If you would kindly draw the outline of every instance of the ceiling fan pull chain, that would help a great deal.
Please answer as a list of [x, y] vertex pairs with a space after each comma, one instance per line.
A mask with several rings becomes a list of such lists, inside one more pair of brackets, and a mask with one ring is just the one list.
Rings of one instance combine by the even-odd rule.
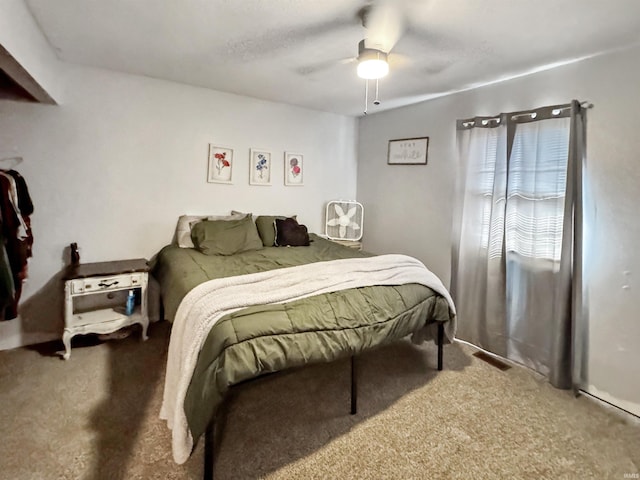
[[379, 79], [376, 79], [375, 92], [375, 98], [373, 103], [374, 105], [378, 105], [380, 104], [379, 95]]
[[367, 115], [368, 105], [368, 79], [366, 79], [365, 82], [365, 102], [364, 115]]

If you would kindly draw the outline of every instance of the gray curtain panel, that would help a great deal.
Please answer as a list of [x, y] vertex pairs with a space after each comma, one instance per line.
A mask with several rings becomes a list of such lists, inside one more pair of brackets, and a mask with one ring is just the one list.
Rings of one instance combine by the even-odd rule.
[[574, 344], [575, 333], [580, 327], [577, 317], [581, 316], [581, 231], [582, 227], [581, 192], [581, 172], [585, 150], [585, 112], [578, 101], [570, 104], [458, 121], [457, 139], [459, 172], [452, 261], [452, 291], [458, 310], [458, 337], [492, 352], [528, 366], [549, 377], [551, 384], [559, 388], [571, 388], [573, 378], [580, 378], [580, 369], [574, 363], [574, 354], [580, 353]]

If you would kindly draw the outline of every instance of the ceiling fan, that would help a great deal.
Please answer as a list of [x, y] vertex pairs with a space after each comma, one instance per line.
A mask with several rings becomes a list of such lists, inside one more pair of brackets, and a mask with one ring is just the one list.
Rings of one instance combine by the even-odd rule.
[[[358, 75], [362, 78], [375, 79], [377, 75], [383, 76], [379, 69], [384, 68], [380, 62], [377, 71], [374, 63], [366, 63], [372, 60], [382, 60], [386, 65], [403, 62], [407, 57], [390, 52], [406, 30], [405, 14], [400, 4], [405, 2], [395, 2], [388, 0], [379, 0], [361, 7], [353, 17], [358, 19], [365, 30], [364, 37], [358, 44], [358, 55], [338, 60], [332, 59], [298, 68], [298, 73], [305, 75], [327, 69], [340, 64], [347, 64], [358, 62]], [[353, 25], [351, 21], [337, 20], [332, 24], [335, 31], [348, 25]], [[321, 33], [326, 33], [330, 28], [323, 28]]]
[[[316, 61], [295, 65], [294, 70], [298, 75], [308, 76], [341, 66], [357, 64], [358, 75], [365, 79], [365, 114], [368, 108], [368, 80], [375, 81], [376, 94], [373, 101], [374, 106], [380, 104], [378, 80], [390, 71], [425, 62], [415, 56], [416, 52], [430, 52], [429, 68], [419, 67], [418, 73], [432, 75], [451, 65], [451, 58], [445, 53], [456, 40], [444, 37], [434, 24], [427, 28], [425, 15], [431, 0], [351, 0], [343, 3], [336, 1], [328, 5], [340, 5], [327, 8], [327, 13], [319, 20], [296, 25], [294, 20], [287, 28], [271, 29], [249, 37], [225, 43], [219, 55], [243, 62], [303, 51]], [[346, 58], [327, 58], [321, 43], [326, 41], [331, 46], [327, 51], [344, 51], [345, 47], [335, 47], [337, 38], [349, 37], [349, 42], [360, 36], [359, 43], [345, 48], [356, 49], [357, 55]], [[412, 53], [409, 57], [395, 47], [399, 42], [401, 49], [413, 45]], [[348, 3], [360, 4], [354, 10]], [[359, 22], [360, 28], [356, 34], [354, 28]], [[293, 63], [299, 60], [294, 57]]]
[[373, 105], [380, 105], [379, 90], [379, 80], [388, 74], [390, 68], [399, 67], [409, 64], [411, 60], [406, 56], [392, 51], [397, 43], [405, 34], [409, 34], [426, 37], [417, 27], [408, 25], [411, 5], [411, 1], [377, 0], [366, 5], [358, 10], [357, 17], [364, 28], [364, 37], [358, 44], [358, 56], [340, 60], [331, 60], [298, 69], [299, 74], [309, 74], [342, 64], [349, 64], [357, 62], [357, 75], [365, 80], [365, 104], [364, 113], [367, 114], [369, 99], [369, 80], [375, 81], [375, 95]]
[[389, 1], [366, 5], [358, 13], [363, 26], [366, 30], [366, 37], [358, 44], [358, 76], [367, 79], [378, 79], [388, 74], [388, 58], [391, 51], [406, 29], [404, 14], [399, 8], [397, 4]]
[[376, 106], [380, 104], [379, 93], [379, 79], [387, 75], [389, 71], [389, 57], [393, 48], [406, 30], [406, 23], [404, 13], [398, 8], [398, 4], [390, 1], [386, 1], [375, 4], [371, 4], [362, 8], [359, 13], [363, 26], [366, 30], [366, 37], [358, 43], [358, 60], [357, 75], [365, 80], [365, 97], [364, 114], [368, 114], [369, 90], [369, 80], [375, 80], [375, 96], [373, 102]]

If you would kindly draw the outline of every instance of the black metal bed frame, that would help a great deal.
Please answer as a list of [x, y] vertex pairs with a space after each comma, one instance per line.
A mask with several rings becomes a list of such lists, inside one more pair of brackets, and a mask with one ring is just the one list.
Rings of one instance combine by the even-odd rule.
[[[214, 455], [215, 417], [209, 423], [205, 432], [204, 457], [204, 480], [214, 480]], [[357, 412], [357, 371], [355, 355], [350, 356], [351, 362], [350, 377], [351, 381], [350, 404], [350, 414], [354, 416]], [[442, 322], [438, 322], [437, 329], [437, 370], [440, 371], [443, 369], [443, 353], [444, 327]]]

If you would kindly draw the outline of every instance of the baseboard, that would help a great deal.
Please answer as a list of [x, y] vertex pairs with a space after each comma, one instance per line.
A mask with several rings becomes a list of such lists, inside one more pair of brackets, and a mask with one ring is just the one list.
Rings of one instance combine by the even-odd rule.
[[640, 426], [640, 417], [618, 406], [600, 398], [584, 390], [579, 389], [579, 393], [587, 399], [598, 404], [606, 410], [611, 412], [617, 416], [621, 418], [627, 422], [635, 425]]
[[[591, 401], [597, 403], [604, 408], [628, 422], [632, 424], [640, 425], [640, 417], [629, 411], [623, 408], [598, 397], [591, 393], [583, 389], [579, 389], [578, 392]], [[455, 341], [459, 343], [464, 344], [476, 350], [484, 353], [504, 363], [519, 367], [525, 368], [534, 374], [543, 378], [545, 376], [527, 366], [487, 351], [471, 343], [456, 338]]]
[[19, 332], [13, 335], [6, 335], [0, 342], [0, 351], [13, 349], [52, 341], [60, 339], [61, 337], [60, 333], [48, 332], [33, 332], [29, 333]]
[[[0, 351], [9, 350], [48, 342], [62, 339], [62, 332], [23, 332], [21, 326], [20, 317], [12, 320], [0, 322]], [[150, 318], [150, 325], [159, 320], [159, 317]]]
[[501, 356], [477, 346], [473, 344], [463, 340], [456, 338], [454, 342], [460, 343], [468, 346], [491, 357], [495, 358], [498, 362], [505, 363], [513, 367], [518, 367], [527, 369], [535, 375], [542, 377], [544, 377], [543, 375], [530, 368], [526, 365], [521, 364], [517, 362]]

